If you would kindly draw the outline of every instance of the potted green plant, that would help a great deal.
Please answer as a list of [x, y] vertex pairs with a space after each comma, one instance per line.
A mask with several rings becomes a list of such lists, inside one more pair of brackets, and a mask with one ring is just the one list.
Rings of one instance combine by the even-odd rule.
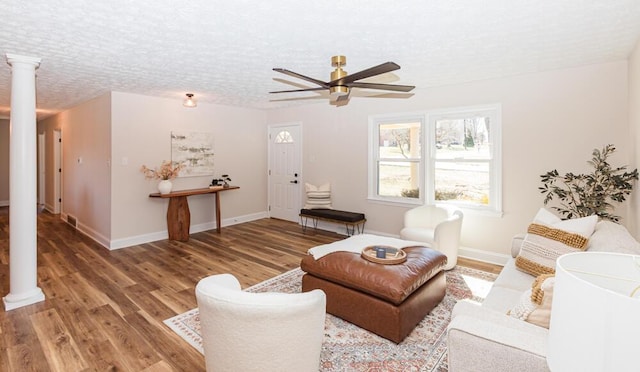
[[587, 163], [593, 167], [593, 172], [586, 174], [567, 173], [562, 177], [555, 169], [540, 176], [542, 180], [542, 185], [539, 189], [541, 193], [545, 195], [544, 201], [545, 205], [557, 198], [560, 205], [552, 207], [566, 219], [584, 217], [596, 214], [602, 219], [618, 222], [620, 217], [609, 212], [613, 209], [613, 202], [622, 203], [633, 190], [633, 181], [638, 180], [638, 170], [626, 171], [627, 166], [612, 167], [606, 159], [617, 149], [611, 144], [607, 144], [602, 150], [594, 149], [592, 153], [592, 159]]

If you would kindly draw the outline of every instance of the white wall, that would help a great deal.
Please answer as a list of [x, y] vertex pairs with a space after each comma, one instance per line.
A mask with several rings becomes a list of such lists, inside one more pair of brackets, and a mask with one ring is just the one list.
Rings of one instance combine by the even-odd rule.
[[[365, 213], [367, 218], [366, 230], [396, 235], [402, 227], [402, 216], [407, 207], [385, 205], [367, 201], [367, 132], [369, 115], [406, 112], [492, 103], [502, 103], [503, 143], [503, 218], [466, 214], [463, 225], [462, 245], [500, 254], [508, 254], [511, 236], [524, 231], [544, 199], [537, 189], [540, 184], [540, 175], [554, 168], [561, 172], [580, 172], [588, 170], [586, 163], [593, 149], [609, 143], [615, 144], [618, 149], [613, 162], [627, 164], [631, 161], [635, 144], [629, 137], [627, 97], [627, 61], [611, 63], [451, 86], [423, 89], [417, 88], [415, 96], [409, 99], [353, 98], [347, 106], [333, 107], [324, 99], [318, 104], [268, 111], [269, 124], [297, 121], [303, 122], [304, 147], [303, 181], [314, 183], [331, 182], [334, 208]], [[628, 205], [617, 212], [626, 217]]]
[[9, 138], [10, 134], [10, 121], [6, 119], [0, 119], [0, 206], [5, 206], [9, 205], [9, 178], [10, 168], [9, 164], [10, 144]]
[[[631, 138], [635, 140], [635, 156], [632, 163], [633, 167], [638, 167], [640, 164], [640, 39], [630, 57], [628, 70], [629, 80], [629, 120], [631, 131]], [[640, 231], [640, 193], [637, 189], [633, 195], [632, 201], [634, 206], [632, 215], [634, 223], [629, 225], [629, 229], [634, 235], [638, 239]]]
[[[265, 111], [202, 103], [196, 108], [184, 108], [180, 99], [159, 98], [126, 93], [112, 92], [112, 122], [111, 133], [113, 144], [112, 154], [111, 235], [111, 247], [116, 248], [150, 240], [159, 239], [166, 235], [166, 214], [168, 199], [148, 198], [149, 193], [157, 192], [157, 181], [146, 180], [140, 170], [141, 165], [152, 167], [159, 166], [163, 160], [171, 160], [171, 131], [209, 132], [214, 134], [215, 175], [229, 174], [233, 185], [241, 186], [239, 190], [228, 191], [221, 194], [222, 220], [227, 224], [266, 216], [267, 200], [266, 166], [267, 144], [266, 115]], [[214, 217], [214, 195], [201, 195], [188, 197], [191, 216], [191, 231], [211, 228]], [[180, 177], [173, 180], [174, 190], [207, 187], [213, 177], [201, 177]]]
[[105, 94], [41, 121], [38, 125], [38, 133], [45, 133], [46, 183], [45, 205], [53, 205], [54, 160], [53, 155], [53, 130], [62, 130], [62, 216], [75, 216], [79, 229], [103, 245], [108, 245], [111, 234], [111, 223], [110, 219], [111, 209], [110, 165], [111, 143], [110, 129], [111, 125], [111, 94]]
[[45, 207], [48, 211], [53, 212], [55, 207], [54, 183], [56, 168], [55, 170], [54, 147], [54, 131], [57, 130], [61, 131], [62, 123], [62, 115], [58, 114], [59, 115], [50, 116], [42, 120], [37, 122], [37, 133], [45, 135], [45, 198], [44, 203]]

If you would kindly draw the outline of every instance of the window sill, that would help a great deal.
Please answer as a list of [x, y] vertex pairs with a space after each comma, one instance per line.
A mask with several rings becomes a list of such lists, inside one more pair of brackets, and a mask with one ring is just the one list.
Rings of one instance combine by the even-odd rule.
[[[465, 215], [474, 216], [481, 216], [497, 218], [502, 218], [504, 213], [501, 211], [492, 210], [487, 208], [477, 208], [472, 206], [449, 203], [434, 203], [436, 204], [452, 206], [460, 209]], [[418, 206], [425, 205], [423, 201], [418, 199], [414, 201], [408, 200], [374, 198], [370, 197], [366, 200], [371, 203], [399, 207], [408, 207], [412, 208]]]
[[401, 207], [410, 207], [422, 205], [425, 203], [420, 199], [410, 200], [409, 199], [383, 198], [370, 197], [366, 199], [368, 202], [376, 204], [387, 205]]

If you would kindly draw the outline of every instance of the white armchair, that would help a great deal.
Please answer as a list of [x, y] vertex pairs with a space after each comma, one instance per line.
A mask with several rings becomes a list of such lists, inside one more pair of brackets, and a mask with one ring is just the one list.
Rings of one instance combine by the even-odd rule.
[[434, 249], [439, 251], [447, 256], [448, 261], [445, 269], [449, 270], [456, 266], [463, 215], [462, 211], [456, 208], [447, 206], [442, 206], [424, 205], [412, 209], [405, 212], [404, 219], [404, 227], [400, 233], [401, 239], [424, 242]]
[[201, 280], [196, 287], [196, 295], [199, 308], [206, 367], [207, 371], [279, 371], [318, 371], [324, 331], [326, 308], [326, 295], [320, 290], [294, 294], [276, 293], [251, 293], [242, 291], [238, 280], [231, 274], [212, 275]]

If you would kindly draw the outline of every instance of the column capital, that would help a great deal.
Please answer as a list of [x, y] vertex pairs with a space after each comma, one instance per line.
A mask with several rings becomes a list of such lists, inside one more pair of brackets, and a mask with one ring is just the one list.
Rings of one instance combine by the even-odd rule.
[[25, 63], [33, 65], [37, 68], [38, 68], [41, 62], [41, 58], [20, 55], [7, 53], [6, 56], [7, 62], [8, 64], [13, 66], [14, 63]]

